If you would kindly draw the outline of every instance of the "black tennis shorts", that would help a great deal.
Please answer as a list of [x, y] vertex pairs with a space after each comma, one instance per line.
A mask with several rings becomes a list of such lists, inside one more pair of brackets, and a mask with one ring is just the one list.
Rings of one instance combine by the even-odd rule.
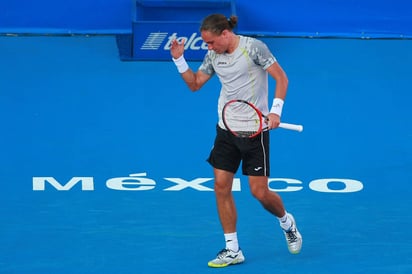
[[269, 159], [269, 132], [265, 131], [253, 138], [241, 138], [233, 136], [230, 132], [217, 126], [216, 129], [216, 135], [213, 147], [207, 161], [215, 168], [235, 173], [236, 173], [242, 161], [242, 174], [249, 176], [270, 176]]

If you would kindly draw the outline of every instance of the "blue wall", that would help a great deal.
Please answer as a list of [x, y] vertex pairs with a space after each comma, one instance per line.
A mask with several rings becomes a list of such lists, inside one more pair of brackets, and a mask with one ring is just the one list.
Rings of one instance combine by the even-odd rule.
[[[339, 36], [362, 37], [412, 37], [412, 17], [410, 13], [412, 5], [410, 0], [394, 0], [390, 1], [378, 0], [293, 0], [289, 1], [245, 0], [236, 0], [237, 12], [240, 18], [239, 32], [283, 36]], [[30, 0], [1, 0], [0, 5], [0, 33], [126, 33], [131, 32], [131, 20], [132, 0], [110, 0], [102, 1], [80, 0], [63, 1], [45, 0], [34, 1]]]

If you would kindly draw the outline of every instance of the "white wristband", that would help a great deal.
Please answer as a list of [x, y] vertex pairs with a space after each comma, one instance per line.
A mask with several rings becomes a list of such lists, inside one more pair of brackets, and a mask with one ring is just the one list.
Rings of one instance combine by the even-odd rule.
[[281, 116], [284, 102], [283, 100], [279, 98], [275, 98], [273, 101], [272, 107], [271, 108], [270, 113], [273, 113], [279, 116], [279, 117]]
[[177, 59], [173, 58], [172, 59], [174, 62], [179, 72], [179, 73], [183, 73], [187, 71], [189, 68], [189, 67], [183, 55], [178, 58]]

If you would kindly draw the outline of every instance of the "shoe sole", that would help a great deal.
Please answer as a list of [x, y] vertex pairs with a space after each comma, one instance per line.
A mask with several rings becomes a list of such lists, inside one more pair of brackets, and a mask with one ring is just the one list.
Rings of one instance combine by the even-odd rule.
[[215, 264], [211, 262], [208, 263], [208, 266], [212, 268], [221, 268], [226, 267], [231, 265], [242, 264], [244, 262], [244, 258], [243, 260], [235, 260], [229, 263], [225, 264]]

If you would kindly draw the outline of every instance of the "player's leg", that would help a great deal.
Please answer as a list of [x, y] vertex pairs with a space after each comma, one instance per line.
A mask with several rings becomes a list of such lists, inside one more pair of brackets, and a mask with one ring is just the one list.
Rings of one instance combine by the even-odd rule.
[[297, 229], [295, 221], [292, 215], [286, 212], [283, 202], [279, 194], [270, 190], [268, 186], [268, 177], [270, 173], [269, 152], [269, 136], [268, 132], [263, 132], [261, 135], [244, 143], [242, 151], [248, 151], [244, 155], [242, 167], [243, 174], [248, 175], [250, 188], [252, 194], [262, 205], [266, 210], [278, 218], [281, 228], [283, 229], [288, 246], [289, 251], [294, 254], [299, 253], [301, 249], [302, 241], [302, 237]]
[[214, 168], [215, 182], [214, 190], [215, 192], [217, 207], [219, 217], [224, 233], [226, 243], [226, 247], [220, 251], [215, 259], [209, 261], [208, 266], [213, 267], [224, 267], [235, 264], [242, 263], [245, 259], [241, 250], [239, 247], [238, 242], [236, 229], [237, 217], [237, 213], [232, 192], [232, 187], [234, 175], [232, 172], [227, 171]]
[[241, 158], [240, 153], [237, 148], [232, 142], [233, 137], [228, 132], [223, 130], [218, 127], [214, 145], [209, 157], [208, 161], [214, 168], [215, 183], [214, 188], [219, 219], [221, 223], [224, 234], [226, 244], [225, 248], [220, 251], [215, 259], [212, 260], [207, 264], [211, 267], [223, 267], [234, 264], [242, 263], [245, 259], [239, 247], [236, 230], [237, 214], [234, 199], [232, 193], [233, 178], [239, 166]]
[[224, 233], [231, 233], [236, 232], [237, 213], [233, 196], [232, 191], [232, 187], [234, 175], [232, 172], [227, 171], [214, 168], [214, 172], [215, 180], [214, 188], [219, 218], [223, 229]]
[[236, 232], [236, 225], [237, 217], [235, 205], [232, 193], [232, 187], [234, 175], [238, 169], [241, 159], [241, 153], [233, 142], [233, 135], [217, 126], [217, 133], [212, 151], [209, 156], [208, 161], [212, 166], [213, 168], [215, 180], [214, 187], [218, 212], [220, 220], [224, 233], [231, 233]]
[[295, 220], [292, 214], [286, 212], [283, 202], [279, 194], [275, 192], [269, 190], [268, 185], [268, 178], [265, 176], [249, 176], [249, 182], [252, 195], [260, 202], [265, 209], [277, 217], [285, 236], [289, 251], [293, 254], [296, 254], [300, 252], [302, 245], [302, 237], [297, 228]]
[[268, 187], [268, 177], [264, 176], [249, 176], [249, 181], [250, 189], [252, 194], [262, 205], [265, 209], [274, 215], [279, 218], [283, 217], [285, 214], [285, 209], [281, 197], [275, 192], [270, 191]]

